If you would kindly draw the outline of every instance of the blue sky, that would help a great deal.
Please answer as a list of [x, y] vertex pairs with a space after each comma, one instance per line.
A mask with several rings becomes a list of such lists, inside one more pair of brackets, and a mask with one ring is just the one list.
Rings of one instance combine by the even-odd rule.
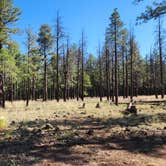
[[[33, 29], [37, 33], [41, 24], [48, 24], [53, 27], [55, 24], [56, 14], [58, 10], [62, 18], [63, 25], [65, 29], [65, 31], [69, 33], [72, 42], [78, 42], [81, 36], [81, 32], [84, 28], [87, 42], [87, 52], [90, 53], [96, 54], [96, 51], [99, 40], [101, 43], [104, 41], [104, 37], [105, 29], [109, 23], [108, 19], [112, 12], [114, 8], [118, 8], [121, 18], [127, 28], [131, 25], [135, 25], [135, 21], [137, 16], [140, 12], [144, 10], [147, 3], [152, 0], [147, 0], [138, 6], [132, 4], [132, 0], [14, 0], [14, 4], [22, 10], [22, 14], [20, 19], [16, 25], [21, 29], [22, 33], [21, 33], [13, 38], [18, 41], [20, 45], [21, 50], [25, 53], [25, 47], [23, 43], [26, 39], [24, 31], [30, 24]], [[150, 21], [149, 23], [140, 25], [135, 27], [135, 35], [139, 45], [142, 56], [146, 56], [144, 55], [149, 52], [150, 48], [154, 41], [155, 21]]]

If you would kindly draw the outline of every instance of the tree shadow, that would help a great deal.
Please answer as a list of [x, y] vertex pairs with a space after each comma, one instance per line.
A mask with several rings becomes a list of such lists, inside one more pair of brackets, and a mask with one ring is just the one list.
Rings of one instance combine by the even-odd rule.
[[[14, 158], [17, 164], [24, 165], [33, 165], [34, 163], [38, 163], [44, 159], [54, 162], [60, 162], [73, 165], [83, 165], [87, 164], [90, 160], [89, 154], [83, 153], [79, 153], [73, 150], [73, 147], [80, 146], [88, 146], [93, 145], [97, 147], [102, 150], [125, 150], [132, 153], [141, 153], [155, 157], [159, 158], [166, 155], [166, 153], [162, 153], [158, 150], [166, 144], [166, 129], [164, 128], [152, 129], [146, 128], [146, 125], [150, 125], [152, 123], [158, 123], [166, 121], [166, 114], [162, 113], [154, 115], [149, 115], [143, 114], [126, 116], [119, 118], [115, 118], [111, 117], [105, 120], [98, 118], [91, 117], [77, 118], [64, 119], [46, 120], [39, 120], [29, 121], [24, 123], [20, 123], [15, 125], [16, 129], [12, 132], [10, 136], [0, 140], [0, 159], [5, 156], [7, 159]], [[43, 125], [47, 124], [48, 122], [52, 127], [47, 129], [43, 129]], [[139, 124], [140, 125], [145, 125], [145, 128], [140, 128]]]

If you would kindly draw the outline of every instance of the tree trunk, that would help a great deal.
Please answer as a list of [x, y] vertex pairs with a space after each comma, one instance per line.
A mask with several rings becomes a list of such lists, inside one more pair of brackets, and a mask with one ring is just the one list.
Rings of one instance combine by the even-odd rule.
[[111, 83], [112, 87], [112, 102], [114, 102], [114, 94], [115, 96], [114, 92], [115, 88], [114, 90], [114, 58], [112, 53], [111, 64], [112, 62], [112, 76], [111, 74], [112, 81], [112, 85]]
[[158, 33], [159, 37], [159, 50], [160, 64], [160, 81], [161, 89], [160, 87], [161, 91], [161, 98], [164, 98], [164, 87], [163, 72], [163, 62], [162, 57], [163, 59], [162, 54], [162, 44], [161, 29], [161, 25], [160, 16], [159, 18], [159, 35]]
[[126, 78], [125, 82], [126, 80], [125, 87], [126, 85], [125, 90], [125, 95], [127, 99], [128, 97], [128, 62], [127, 51], [126, 53], [126, 57], [125, 55], [126, 59], [125, 58], [126, 64], [125, 68], [126, 76], [125, 80]]
[[105, 51], [106, 51], [106, 86], [107, 90], [106, 88], [107, 99], [109, 102], [110, 94], [110, 77], [109, 64], [109, 51], [107, 47]]
[[44, 48], [44, 85], [43, 89], [44, 87], [43, 101], [47, 101], [48, 97], [48, 93], [47, 84], [47, 60], [46, 51]]
[[81, 72], [82, 70], [81, 74], [82, 72], [81, 77], [81, 83], [82, 81], [81, 87], [82, 85], [81, 92], [81, 98], [83, 102], [84, 100], [84, 35], [82, 31], [82, 51], [81, 49], [82, 57], [81, 55], [82, 61], [82, 67]]
[[102, 72], [101, 61], [100, 48], [99, 46], [99, 90], [100, 102], [102, 102]]
[[115, 48], [114, 52], [115, 50], [115, 104], [118, 105], [118, 72], [117, 74], [118, 70], [118, 62], [117, 47], [117, 31], [116, 22], [114, 26], [115, 30], [115, 38], [114, 45], [115, 43], [114, 48], [115, 46], [114, 50]]
[[[0, 107], [5, 108], [5, 94], [4, 90], [3, 79], [2, 74], [0, 74]], [[1, 50], [3, 46], [2, 47], [2, 43], [0, 40], [0, 53], [1, 51]]]
[[125, 69], [124, 58], [124, 54], [125, 50], [124, 52], [124, 46], [122, 46], [122, 59], [123, 73], [123, 98], [125, 98]]
[[132, 101], [133, 97], [133, 35], [131, 35], [130, 38], [130, 77], [131, 75], [130, 84], [130, 89], [131, 87], [130, 92], [130, 98]]
[[80, 94], [79, 90], [79, 86], [80, 74], [80, 56], [81, 52], [79, 47], [78, 51], [77, 64], [77, 102], [79, 99], [79, 94]]

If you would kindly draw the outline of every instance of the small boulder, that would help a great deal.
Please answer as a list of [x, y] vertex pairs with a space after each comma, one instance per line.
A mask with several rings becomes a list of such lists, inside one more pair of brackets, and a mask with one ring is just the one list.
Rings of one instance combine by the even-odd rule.
[[88, 129], [86, 133], [88, 135], [92, 135], [94, 133], [93, 129]]
[[79, 106], [79, 109], [84, 109], [86, 105], [84, 102], [83, 104], [80, 108]]
[[49, 123], [47, 123], [41, 127], [41, 129], [46, 130], [54, 129], [54, 127]]

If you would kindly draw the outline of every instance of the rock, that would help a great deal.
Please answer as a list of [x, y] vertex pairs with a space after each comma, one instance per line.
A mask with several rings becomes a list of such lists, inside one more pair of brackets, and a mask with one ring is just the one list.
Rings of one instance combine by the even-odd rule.
[[94, 133], [93, 129], [88, 129], [86, 133], [88, 135], [92, 135]]
[[54, 127], [49, 123], [47, 123], [41, 127], [41, 129], [46, 130], [54, 129]]
[[16, 123], [17, 122], [13, 121], [9, 124], [11, 125], [15, 125]]
[[130, 130], [130, 129], [126, 127], [125, 130], [125, 131], [129, 132]]
[[45, 122], [48, 123], [50, 121], [47, 119], [45, 119]]
[[79, 109], [84, 109], [85, 107], [85, 103], [83, 103], [82, 107], [79, 107]]

